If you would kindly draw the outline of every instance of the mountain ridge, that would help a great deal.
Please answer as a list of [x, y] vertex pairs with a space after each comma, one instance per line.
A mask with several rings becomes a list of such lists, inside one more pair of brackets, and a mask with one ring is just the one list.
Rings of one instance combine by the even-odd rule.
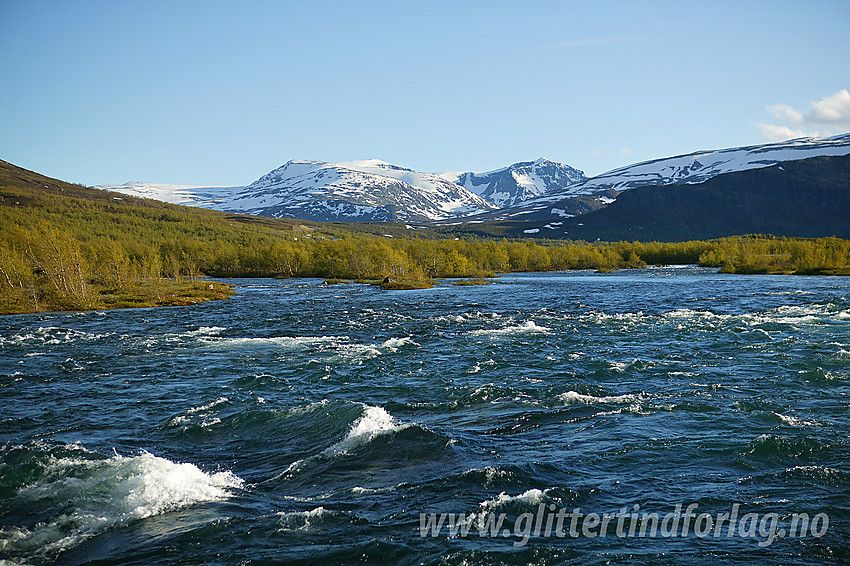
[[216, 209], [277, 217], [291, 216], [316, 221], [417, 221], [435, 220], [495, 210], [495, 206], [479, 196], [434, 174], [422, 173], [375, 159], [336, 163], [302, 160], [291, 160], [263, 176], [232, 196], [215, 205]]
[[554, 221], [543, 219], [530, 219], [512, 222], [511, 236], [529, 235], [544, 238], [595, 241], [674, 241], [701, 240], [753, 234], [769, 234], [782, 237], [850, 237], [850, 154], [841, 156], [819, 156], [779, 163], [768, 167], [725, 173], [702, 182], [644, 186], [625, 191], [612, 204], [582, 216]]
[[552, 220], [559, 221], [607, 206], [621, 194], [640, 187], [677, 184], [682, 183], [691, 184], [700, 183], [725, 173], [770, 167], [778, 163], [826, 155], [850, 155], [850, 133], [824, 138], [801, 138], [774, 143], [710, 150], [704, 150], [631, 164], [590, 178], [585, 181], [561, 188], [498, 211], [477, 216], [476, 221], [519, 219]]
[[323, 161], [292, 159], [246, 186], [228, 187], [204, 187], [133, 182], [122, 185], [102, 185], [98, 187], [133, 195], [229, 212], [317, 221], [474, 223], [507, 220], [546, 220], [556, 222], [605, 208], [625, 192], [644, 186], [700, 183], [725, 173], [769, 167], [778, 163], [816, 156], [850, 154], [850, 137], [849, 133], [825, 138], [803, 138], [773, 143], [694, 152], [631, 164], [588, 178], [581, 170], [543, 158], [518, 162], [502, 168], [482, 173], [466, 172], [423, 173], [376, 159], [332, 163]]

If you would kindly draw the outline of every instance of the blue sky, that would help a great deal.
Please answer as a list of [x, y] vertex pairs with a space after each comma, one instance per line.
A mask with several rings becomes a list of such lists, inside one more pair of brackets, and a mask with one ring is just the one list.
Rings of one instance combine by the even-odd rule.
[[377, 158], [422, 171], [463, 170], [484, 171], [543, 156], [595, 174], [638, 161], [699, 150], [760, 143], [798, 134], [850, 132], [850, 3], [846, 0], [691, 2], [685, 1], [361, 2], [154, 2], [0, 0], [0, 159], [62, 179], [91, 185], [140, 180], [163, 183], [242, 185], [291, 159], [346, 160]]

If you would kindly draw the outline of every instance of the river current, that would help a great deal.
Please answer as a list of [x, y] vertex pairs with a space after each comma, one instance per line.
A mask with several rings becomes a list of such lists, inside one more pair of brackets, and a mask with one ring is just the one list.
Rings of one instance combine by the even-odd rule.
[[504, 275], [487, 286], [454, 286], [449, 281], [429, 290], [387, 291], [368, 285], [326, 285], [320, 280], [236, 279], [233, 299], [186, 307], [0, 317], [0, 564], [410, 564], [707, 563], [714, 560], [762, 564], [814, 564], [850, 562], [850, 282], [847, 278], [725, 275], [710, 269], [683, 266], [607, 273], [567, 272]]

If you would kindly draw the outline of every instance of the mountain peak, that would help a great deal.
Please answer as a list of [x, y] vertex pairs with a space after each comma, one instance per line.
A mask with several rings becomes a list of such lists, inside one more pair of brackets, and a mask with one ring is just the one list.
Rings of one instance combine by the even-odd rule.
[[483, 198], [437, 175], [418, 172], [376, 159], [335, 163], [318, 161], [293, 160], [263, 176], [241, 191], [215, 205], [220, 210], [276, 217], [291, 217], [317, 221], [416, 221], [439, 220], [491, 211], [496, 208]]
[[442, 174], [448, 178], [487, 199], [500, 208], [516, 205], [522, 202], [542, 195], [587, 180], [583, 172], [569, 166], [541, 157], [532, 161], [518, 162], [504, 168], [483, 173]]

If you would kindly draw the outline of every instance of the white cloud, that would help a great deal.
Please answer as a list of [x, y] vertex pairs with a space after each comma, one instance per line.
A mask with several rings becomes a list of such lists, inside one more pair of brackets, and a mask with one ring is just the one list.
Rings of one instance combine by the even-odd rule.
[[767, 106], [767, 110], [771, 112], [777, 120], [788, 121], [795, 125], [801, 126], [804, 122], [802, 114], [797, 111], [792, 107], [783, 104], [777, 104], [773, 105]]
[[811, 104], [812, 108], [807, 117], [808, 121], [833, 126], [843, 130], [850, 130], [850, 93], [846, 88], [832, 95], [825, 97], [820, 101]]
[[810, 134], [801, 130], [793, 130], [787, 126], [775, 125], [761, 123], [756, 125], [762, 137], [772, 142], [777, 142], [792, 139], [810, 136]]
[[632, 149], [624, 148], [620, 150], [621, 155], [622, 155], [627, 157], [632, 155], [633, 154], [633, 150]]
[[850, 131], [850, 93], [846, 88], [834, 94], [826, 96], [819, 101], [811, 102], [809, 111], [805, 114], [786, 104], [776, 104], [765, 107], [774, 117], [778, 124], [758, 123], [756, 127], [764, 138], [771, 141], [782, 141], [795, 138], [812, 136], [817, 137], [827, 136]]

